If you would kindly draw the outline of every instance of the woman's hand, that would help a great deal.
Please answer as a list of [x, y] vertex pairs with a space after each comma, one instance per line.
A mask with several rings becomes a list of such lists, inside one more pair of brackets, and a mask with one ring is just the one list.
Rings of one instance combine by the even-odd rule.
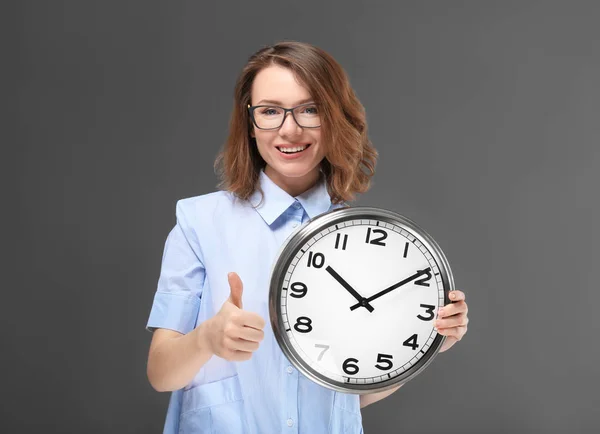
[[446, 305], [438, 311], [438, 318], [435, 323], [438, 333], [447, 337], [439, 352], [445, 351], [452, 347], [456, 342], [460, 341], [467, 331], [467, 327], [469, 320], [467, 316], [468, 311], [468, 307], [465, 301], [465, 294], [458, 290], [450, 291], [450, 298], [453, 302]]
[[230, 295], [216, 315], [207, 321], [207, 332], [205, 336], [206, 342], [212, 353], [224, 359], [231, 361], [242, 361], [249, 360], [254, 352], [259, 348], [259, 344], [263, 339], [265, 322], [263, 318], [255, 313], [242, 310], [242, 299], [243, 285], [241, 279], [235, 272], [227, 274], [230, 287]]

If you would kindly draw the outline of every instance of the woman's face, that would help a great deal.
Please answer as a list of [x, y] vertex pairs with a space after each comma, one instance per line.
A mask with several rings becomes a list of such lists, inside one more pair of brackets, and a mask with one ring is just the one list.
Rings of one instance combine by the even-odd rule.
[[[265, 173], [279, 186], [293, 196], [297, 195], [307, 190], [315, 183], [319, 176], [319, 167], [324, 155], [324, 150], [320, 142], [321, 134], [321, 128], [302, 128], [295, 121], [289, 111], [283, 124], [278, 130], [262, 130], [253, 125], [252, 136], [255, 137], [259, 153], [266, 162]], [[271, 105], [289, 108], [313, 101], [308, 89], [298, 83], [292, 71], [280, 66], [272, 65], [258, 72], [252, 85], [252, 106], [263, 105]], [[300, 152], [287, 153], [279, 149]], [[258, 113], [260, 108], [255, 110], [255, 117]]]

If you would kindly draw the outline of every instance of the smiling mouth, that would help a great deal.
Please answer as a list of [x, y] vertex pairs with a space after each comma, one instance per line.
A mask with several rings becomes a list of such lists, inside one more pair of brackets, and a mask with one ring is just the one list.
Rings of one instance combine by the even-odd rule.
[[308, 144], [307, 145], [290, 147], [275, 147], [283, 154], [296, 154], [304, 151], [310, 147], [312, 145]]

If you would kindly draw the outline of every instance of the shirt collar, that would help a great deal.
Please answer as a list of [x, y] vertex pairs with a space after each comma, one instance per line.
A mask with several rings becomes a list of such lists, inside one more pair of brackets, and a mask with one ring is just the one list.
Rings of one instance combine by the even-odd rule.
[[329, 210], [331, 206], [331, 201], [328, 193], [324, 176], [322, 175], [318, 182], [310, 189], [294, 198], [278, 186], [261, 170], [259, 177], [259, 183], [263, 194], [262, 203], [257, 207], [261, 199], [260, 191], [256, 190], [251, 196], [250, 201], [266, 223], [270, 225], [286, 211], [297, 199], [311, 219]]

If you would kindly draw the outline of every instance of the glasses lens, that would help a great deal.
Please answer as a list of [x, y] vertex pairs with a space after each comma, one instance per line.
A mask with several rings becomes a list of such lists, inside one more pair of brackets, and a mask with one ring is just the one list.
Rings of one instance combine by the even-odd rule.
[[277, 107], [259, 106], [254, 109], [254, 118], [258, 127], [266, 129], [274, 128], [278, 128], [282, 123], [284, 115], [284, 111], [281, 107]]
[[296, 120], [300, 126], [305, 127], [316, 127], [320, 126], [321, 122], [320, 115], [317, 105], [313, 104], [308, 104], [306, 105], [300, 106], [294, 109], [294, 115]]

